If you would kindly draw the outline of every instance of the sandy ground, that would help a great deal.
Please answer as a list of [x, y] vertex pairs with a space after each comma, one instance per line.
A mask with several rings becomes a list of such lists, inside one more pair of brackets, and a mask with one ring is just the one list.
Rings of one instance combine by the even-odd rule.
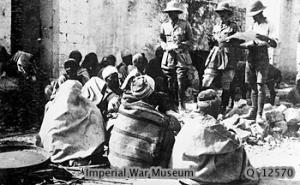
[[[286, 180], [275, 179], [271, 180], [269, 179], [265, 179], [261, 180], [260, 185], [296, 185], [300, 184], [300, 138], [291, 137], [289, 138], [284, 138], [278, 139], [274, 142], [267, 142], [260, 146], [255, 145], [255, 146], [246, 145], [245, 147], [250, 160], [253, 166], [257, 168], [261, 167], [280, 166], [291, 166], [295, 168], [296, 174], [294, 178], [290, 180], [284, 179]], [[87, 185], [96, 184], [108, 185], [115, 184], [113, 185], [120, 184], [149, 185], [156, 185], [160, 184], [167, 185], [179, 185], [178, 180], [163, 179], [165, 180], [157, 179], [140, 179], [136, 180], [130, 179], [126, 180], [116, 179], [106, 179], [106, 180], [94, 182], [87, 182], [83, 184]], [[24, 142], [29, 143], [34, 143], [35, 139], [34, 138], [35, 134], [27, 134], [29, 135], [24, 135], [12, 137], [8, 137], [0, 140], [0, 144], [12, 141]]]
[[259, 167], [290, 166], [294, 167], [296, 172], [294, 179], [281, 181], [282, 180], [262, 180], [261, 185], [266, 184], [271, 185], [284, 184], [289, 185], [300, 184], [300, 138], [286, 138], [278, 142], [275, 146], [271, 146], [268, 144], [261, 146], [246, 146], [247, 153], [251, 162], [254, 167]]

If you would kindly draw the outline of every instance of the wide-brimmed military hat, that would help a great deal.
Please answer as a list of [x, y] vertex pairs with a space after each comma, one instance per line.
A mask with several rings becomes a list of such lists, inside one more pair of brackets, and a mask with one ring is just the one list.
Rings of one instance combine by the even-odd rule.
[[183, 10], [181, 4], [173, 0], [169, 2], [168, 2], [165, 10], [163, 10], [164, 13], [173, 12], [183, 13]]
[[249, 15], [247, 16], [254, 16], [258, 14], [264, 10], [266, 9], [266, 8], [261, 1], [257, 0], [259, 1], [256, 1], [252, 4], [251, 5], [248, 10], [247, 14]]
[[233, 14], [233, 12], [229, 5], [230, 4], [226, 2], [222, 2], [221, 4], [220, 2], [215, 10], [215, 12], [219, 13], [220, 12], [225, 12], [223, 11], [228, 12], [232, 14]]

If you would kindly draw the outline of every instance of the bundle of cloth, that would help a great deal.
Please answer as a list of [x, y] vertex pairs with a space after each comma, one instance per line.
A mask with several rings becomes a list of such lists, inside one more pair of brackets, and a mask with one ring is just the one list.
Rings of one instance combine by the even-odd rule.
[[41, 128], [37, 140], [37, 145], [43, 147], [52, 154], [51, 158], [51, 162], [56, 163], [68, 163], [73, 160], [79, 164], [90, 163], [90, 159], [94, 156], [101, 157], [103, 150], [103, 146], [105, 142], [105, 131], [103, 118], [100, 111], [97, 107], [95, 103], [82, 96], [82, 86], [80, 82], [73, 80], [68, 80], [60, 86], [54, 99], [48, 103], [48, 107], [45, 113]]

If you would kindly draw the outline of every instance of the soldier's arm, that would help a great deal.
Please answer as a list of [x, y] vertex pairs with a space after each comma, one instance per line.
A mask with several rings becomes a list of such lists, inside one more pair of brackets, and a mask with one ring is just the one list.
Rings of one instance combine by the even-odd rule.
[[257, 34], [256, 37], [262, 41], [256, 41], [257, 45], [260, 46], [269, 46], [274, 48], [277, 47], [277, 41], [276, 43], [275, 39], [273, 39], [267, 36], [259, 34]]
[[163, 50], [166, 50], [167, 45], [166, 40], [166, 38], [163, 26], [162, 24], [160, 31], [160, 36], [161, 48], [162, 46]]
[[187, 22], [186, 21], [185, 34], [185, 40], [179, 43], [178, 46], [180, 49], [187, 50], [191, 48], [193, 44], [193, 36], [192, 29], [189, 23]]
[[229, 36], [230, 35], [232, 35], [239, 31], [239, 27], [238, 27], [237, 23], [233, 22], [229, 24], [230, 30]]
[[258, 34], [255, 36], [262, 41], [258, 41], [257, 44], [260, 45], [276, 48], [277, 46], [278, 39], [276, 38], [278, 38], [277, 31], [276, 33], [274, 25], [270, 22], [268, 22], [269, 26], [268, 31], [268, 35], [264, 35]]

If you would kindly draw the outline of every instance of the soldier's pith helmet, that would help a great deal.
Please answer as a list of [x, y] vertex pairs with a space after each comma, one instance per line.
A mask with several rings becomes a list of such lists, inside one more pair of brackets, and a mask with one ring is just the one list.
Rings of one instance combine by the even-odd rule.
[[164, 13], [173, 12], [183, 13], [183, 8], [182, 10], [181, 4], [173, 0], [169, 2], [168, 2], [165, 10], [163, 10]]
[[216, 9], [215, 8], [215, 12], [217, 12], [217, 13], [226, 11], [230, 13], [231, 14], [233, 14], [233, 12], [230, 7], [229, 4], [230, 3], [222, 2], [224, 3], [219, 3]]
[[266, 8], [261, 1], [257, 0], [259, 1], [256, 1], [252, 4], [251, 5], [249, 8], [248, 12], [248, 16], [254, 16], [258, 14], [264, 10], [266, 9]]

